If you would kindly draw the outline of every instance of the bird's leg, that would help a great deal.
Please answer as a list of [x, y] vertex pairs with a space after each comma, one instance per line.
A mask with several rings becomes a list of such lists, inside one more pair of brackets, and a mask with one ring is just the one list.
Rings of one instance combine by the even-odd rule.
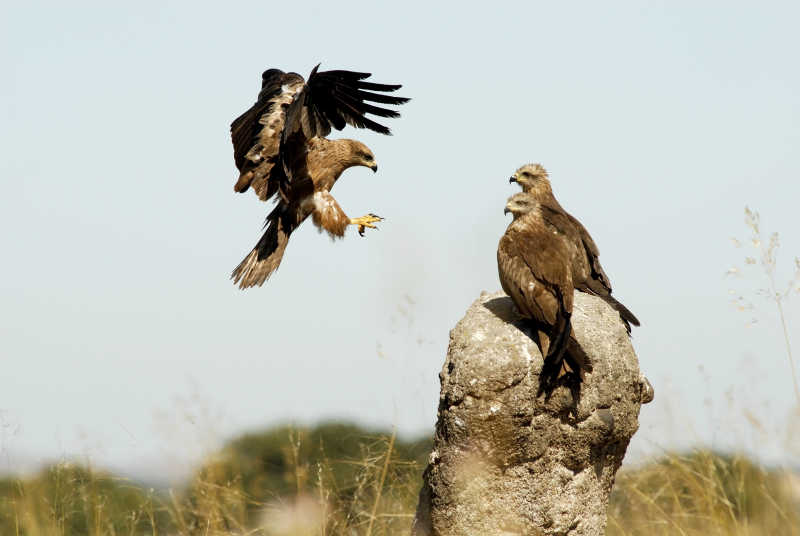
[[550, 343], [549, 335], [545, 331], [538, 329], [537, 332], [538, 339], [540, 351], [543, 358], [548, 354]]
[[364, 232], [366, 228], [370, 228], [377, 229], [377, 227], [372, 224], [383, 220], [383, 218], [371, 213], [366, 215], [359, 218], [350, 218], [350, 224], [358, 226], [358, 232], [360, 236], [364, 236]]

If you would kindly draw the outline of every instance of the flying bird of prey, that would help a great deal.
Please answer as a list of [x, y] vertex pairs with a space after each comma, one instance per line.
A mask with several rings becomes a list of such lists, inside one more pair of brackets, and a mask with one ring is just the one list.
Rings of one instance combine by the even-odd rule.
[[554, 228], [574, 244], [572, 261], [573, 283], [576, 289], [600, 297], [618, 311], [629, 334], [631, 325], [640, 326], [639, 320], [626, 307], [611, 296], [612, 289], [610, 280], [604, 271], [599, 260], [599, 249], [585, 227], [575, 218], [563, 209], [554, 196], [547, 171], [540, 163], [522, 165], [511, 177], [509, 181], [518, 183], [526, 193], [532, 196]]
[[509, 199], [504, 212], [513, 214], [513, 220], [500, 240], [497, 252], [498, 270], [502, 288], [510, 297], [523, 317], [533, 320], [536, 324], [544, 362], [540, 378], [540, 390], [550, 390], [561, 373], [564, 360], [574, 373], [582, 376], [583, 370], [590, 366], [582, 352], [567, 352], [570, 337], [574, 287], [572, 269], [572, 259], [576, 256], [575, 245], [564, 235], [556, 231], [545, 210], [530, 194], [518, 193]]
[[397, 105], [405, 103], [409, 99], [386, 94], [400, 89], [400, 85], [379, 84], [365, 81], [372, 74], [342, 70], [318, 71], [318, 64], [305, 81], [299, 74], [270, 69], [262, 73], [262, 87], [255, 104], [231, 124], [231, 132], [235, 162], [240, 174], [234, 188], [239, 193], [252, 188], [261, 200], [276, 199], [277, 203], [266, 219], [265, 232], [257, 244], [233, 272], [231, 278], [242, 288], [260, 285], [278, 268], [292, 232], [310, 216], [317, 227], [328, 232], [333, 238], [342, 237], [348, 225], [356, 225], [360, 234], [382, 219], [374, 214], [350, 219], [331, 195], [330, 190], [343, 172], [351, 166], [366, 166], [377, 172], [377, 164], [371, 151], [361, 142], [345, 139], [329, 140], [325, 137], [334, 129], [342, 130], [347, 124], [389, 135], [391, 130], [366, 115], [391, 118], [400, 116], [395, 110], [370, 104]]

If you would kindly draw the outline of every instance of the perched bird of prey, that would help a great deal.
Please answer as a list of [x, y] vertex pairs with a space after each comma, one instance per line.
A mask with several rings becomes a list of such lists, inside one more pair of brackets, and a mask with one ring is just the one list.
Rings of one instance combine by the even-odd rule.
[[328, 232], [333, 237], [342, 237], [348, 225], [356, 225], [362, 237], [365, 228], [375, 228], [374, 223], [383, 219], [373, 214], [350, 219], [331, 195], [330, 190], [343, 172], [351, 166], [366, 166], [377, 172], [377, 164], [371, 151], [361, 142], [345, 139], [329, 140], [325, 137], [334, 129], [341, 130], [348, 124], [358, 128], [366, 128], [382, 134], [391, 134], [387, 127], [369, 118], [367, 114], [390, 118], [400, 116], [395, 110], [370, 104], [400, 105], [409, 99], [386, 94], [400, 89], [400, 85], [377, 84], [365, 81], [372, 74], [340, 70], [319, 72], [317, 64], [306, 81], [298, 73], [286, 73], [277, 69], [269, 69], [262, 74], [262, 87], [255, 104], [231, 124], [235, 163], [241, 173], [233, 189], [240, 193], [252, 188], [261, 200], [277, 199], [277, 204], [266, 218], [265, 231], [258, 243], [233, 272], [232, 280], [242, 288], [260, 285], [278, 268], [292, 232], [310, 216], [317, 227]]
[[540, 163], [522, 165], [511, 177], [509, 181], [518, 183], [526, 194], [531, 195], [555, 229], [574, 244], [572, 263], [573, 283], [576, 289], [600, 297], [618, 311], [629, 334], [631, 325], [640, 326], [639, 320], [626, 307], [611, 296], [612, 289], [610, 280], [604, 271], [599, 260], [599, 249], [584, 226], [575, 218], [563, 209], [554, 196], [547, 171]]
[[540, 378], [540, 390], [550, 390], [561, 372], [564, 359], [571, 369], [580, 375], [589, 363], [583, 362], [584, 356], [581, 352], [566, 352], [570, 337], [574, 287], [572, 269], [572, 259], [576, 256], [575, 245], [564, 235], [557, 231], [546, 210], [530, 194], [518, 193], [509, 199], [504, 212], [513, 214], [513, 220], [500, 240], [497, 251], [498, 271], [503, 290], [510, 296], [521, 315], [536, 322], [544, 363]]

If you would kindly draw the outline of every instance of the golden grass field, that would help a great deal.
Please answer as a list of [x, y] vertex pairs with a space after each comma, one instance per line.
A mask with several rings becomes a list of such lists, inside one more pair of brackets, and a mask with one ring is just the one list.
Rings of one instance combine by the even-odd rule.
[[[401, 442], [392, 435], [377, 436], [350, 425], [330, 424], [312, 429], [281, 428], [241, 438], [210, 458], [182, 490], [155, 491], [99, 471], [64, 463], [55, 465], [28, 479], [8, 479], [0, 483], [0, 534], [35, 536], [78, 535], [286, 535], [384, 535], [407, 534], [414, 514], [428, 441]], [[621, 469], [611, 498], [607, 535], [800, 535], [800, 473], [761, 467], [740, 456], [721, 456], [705, 450], [682, 455], [670, 454], [636, 467]], [[328, 450], [324, 437], [346, 438], [344, 442], [334, 440]]]

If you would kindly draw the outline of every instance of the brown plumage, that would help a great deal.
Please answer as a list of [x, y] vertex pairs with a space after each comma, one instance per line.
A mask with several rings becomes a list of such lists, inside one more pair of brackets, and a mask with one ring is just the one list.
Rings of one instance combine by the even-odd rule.
[[576, 289], [599, 296], [616, 310], [618, 311], [629, 334], [631, 329], [630, 325], [640, 326], [639, 322], [633, 313], [611, 295], [612, 291], [611, 282], [600, 264], [598, 247], [584, 226], [575, 218], [563, 209], [554, 196], [548, 174], [540, 163], [522, 165], [510, 178], [510, 182], [516, 182], [521, 186], [524, 192], [532, 196], [554, 228], [568, 239], [574, 246], [572, 260], [573, 283]]
[[502, 288], [512, 299], [521, 315], [534, 321], [545, 362], [541, 374], [541, 390], [550, 390], [561, 373], [564, 360], [573, 371], [580, 375], [590, 366], [579, 347], [569, 353], [574, 283], [571, 269], [572, 259], [576, 256], [574, 244], [555, 229], [543, 207], [530, 195], [520, 192], [509, 199], [505, 211], [513, 214], [513, 220], [500, 240], [497, 252], [498, 270]]
[[299, 187], [291, 188], [288, 202], [281, 198], [267, 218], [265, 231], [258, 243], [233, 272], [231, 279], [243, 289], [262, 284], [279, 267], [291, 233], [310, 216], [317, 227], [328, 232], [332, 238], [342, 238], [348, 225], [357, 225], [362, 236], [365, 227], [373, 228], [380, 218], [371, 214], [362, 218], [352, 219], [348, 217], [331, 194], [330, 190], [344, 170], [353, 166], [365, 166], [377, 171], [377, 166], [370, 150], [361, 142], [346, 139], [330, 140], [323, 138], [314, 138], [308, 142], [309, 150], [303, 162], [305, 180]]
[[354, 140], [329, 140], [325, 138], [333, 128], [340, 130], [347, 124], [389, 135], [389, 129], [365, 116], [398, 117], [397, 111], [372, 105], [367, 102], [396, 105], [405, 103], [409, 99], [383, 94], [400, 89], [399, 85], [377, 84], [363, 81], [371, 74], [346, 71], [319, 72], [316, 66], [306, 82], [299, 74], [272, 69], [263, 73], [261, 91], [255, 104], [232, 123], [231, 128], [235, 162], [240, 174], [234, 188], [239, 193], [252, 188], [261, 200], [277, 199], [277, 204], [267, 218], [265, 231], [258, 243], [234, 271], [231, 277], [241, 288], [261, 285], [279, 266], [291, 233], [311, 214], [314, 223], [333, 237], [342, 237], [348, 225], [357, 225], [360, 234], [382, 219], [372, 214], [354, 219], [349, 219], [329, 192], [344, 170], [353, 166], [365, 166], [378, 171], [373, 154], [364, 144]]

